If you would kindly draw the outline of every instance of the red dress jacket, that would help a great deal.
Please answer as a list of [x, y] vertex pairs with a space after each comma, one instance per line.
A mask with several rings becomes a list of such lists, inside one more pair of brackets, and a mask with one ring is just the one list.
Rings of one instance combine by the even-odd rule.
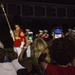
[[71, 66], [65, 67], [61, 67], [53, 64], [49, 64], [47, 67], [47, 69], [45, 71], [45, 75], [75, 75], [75, 67]]
[[[21, 28], [17, 34], [17, 36], [15, 36], [14, 47], [20, 47], [22, 41], [25, 40], [25, 35], [23, 36], [21, 36], [21, 32], [23, 32], [23, 30]], [[17, 37], [19, 38], [16, 38]]]

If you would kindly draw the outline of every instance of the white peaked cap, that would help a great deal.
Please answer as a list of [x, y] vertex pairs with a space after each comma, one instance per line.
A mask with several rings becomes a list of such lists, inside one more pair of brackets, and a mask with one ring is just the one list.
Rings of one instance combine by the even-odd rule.
[[26, 29], [27, 32], [31, 30], [30, 29]]
[[48, 32], [48, 30], [44, 30], [44, 32]]
[[43, 33], [43, 30], [40, 30], [38, 31]]

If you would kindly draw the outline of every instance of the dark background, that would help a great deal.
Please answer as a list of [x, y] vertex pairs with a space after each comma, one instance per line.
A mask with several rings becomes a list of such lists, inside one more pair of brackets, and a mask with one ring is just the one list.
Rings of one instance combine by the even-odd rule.
[[68, 4], [75, 5], [75, 1], [73, 0], [15, 0], [17, 1], [21, 1], [34, 2], [38, 2], [49, 3], [62, 4]]
[[[68, 20], [70, 24], [68, 24], [67, 25], [67, 20], [65, 19], [66, 20], [62, 20], [59, 18], [58, 20], [54, 18], [53, 21], [51, 17], [51, 19], [38, 18], [34, 19], [34, 18], [29, 19], [29, 18], [24, 19], [20, 16], [16, 15], [15, 14], [13, 20], [14, 18], [13, 22], [14, 20], [13, 24], [10, 19], [10, 17], [8, 18], [11, 25], [11, 27], [14, 31], [14, 26], [15, 24], [19, 24], [20, 26], [24, 31], [24, 33], [26, 28], [30, 29], [35, 33], [33, 34], [38, 33], [38, 30], [41, 29], [41, 30], [48, 29], [49, 31], [50, 36], [51, 34], [51, 30], [56, 26], [62, 26], [64, 31], [64, 33], [69, 30], [68, 29], [68, 28], [72, 28], [75, 27], [75, 23], [74, 25], [73, 21], [74, 23], [75, 21], [74, 21], [75, 19], [74, 20], [69, 19]], [[5, 15], [3, 21], [1, 18], [0, 21], [1, 19], [0, 24], [0, 39], [3, 43], [5, 47], [13, 47], [13, 42], [11, 37], [9, 28], [7, 22], [5, 18]], [[7, 0], [10, 1], [14, 1], [12, 2], [16, 1], [20, 1], [33, 2], [39, 2], [48, 3], [63, 4], [71, 5], [75, 5], [75, 2], [72, 0]], [[23, 25], [24, 20], [25, 22]], [[73, 24], [71, 25], [72, 22]], [[4, 0], [0, 0], [2, 1]]]

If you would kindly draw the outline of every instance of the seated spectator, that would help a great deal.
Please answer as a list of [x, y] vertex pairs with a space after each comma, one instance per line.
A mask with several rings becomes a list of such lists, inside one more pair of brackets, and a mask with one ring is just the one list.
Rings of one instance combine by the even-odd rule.
[[[75, 29], [71, 30], [73, 29], [68, 29], [70, 30], [66, 33], [65, 37], [70, 39], [71, 40], [75, 42]], [[69, 65], [74, 66], [75, 66], [75, 56], [74, 54], [74, 58], [72, 62], [70, 63], [69, 64]]]
[[[71, 62], [72, 62], [73, 59], [75, 54], [75, 42], [74, 42], [67, 38], [58, 38], [60, 39], [56, 39], [52, 41], [51, 42], [51, 43], [48, 50], [47, 48], [40, 56], [38, 61], [39, 61], [40, 64], [44, 70], [44, 75], [75, 75], [75, 67], [73, 66], [68, 66], [67, 64]], [[54, 62], [53, 63], [49, 63], [49, 64], [45, 62], [44, 58], [45, 58], [48, 52], [49, 49], [49, 52], [51, 58]]]
[[[9, 62], [9, 60], [8, 56], [5, 56], [4, 62]], [[2, 42], [0, 40], [0, 48], [4, 49], [4, 46]], [[5, 53], [6, 53], [6, 52], [5, 51]]]
[[21, 65], [18, 61], [18, 57], [17, 53], [13, 51], [14, 52], [10, 53], [10, 56], [11, 62], [13, 65], [17, 73], [17, 75], [28, 75], [28, 72], [26, 68]]
[[16, 71], [13, 66], [11, 62], [4, 63], [5, 56], [5, 52], [4, 49], [0, 48], [0, 72], [1, 70], [0, 75], [17, 75]]

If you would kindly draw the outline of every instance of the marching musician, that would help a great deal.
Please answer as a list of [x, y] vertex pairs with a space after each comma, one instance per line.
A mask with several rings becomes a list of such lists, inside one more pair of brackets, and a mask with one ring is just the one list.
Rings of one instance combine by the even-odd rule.
[[16, 53], [17, 51], [18, 57], [25, 43], [25, 36], [23, 31], [18, 24], [15, 25], [15, 29], [16, 30], [12, 31], [8, 18], [4, 8], [4, 6], [5, 5], [1, 4], [2, 9], [4, 13], [5, 17], [9, 27], [11, 36], [13, 40], [14, 44], [13, 43], [14, 49], [14, 50]]
[[17, 52], [18, 56], [19, 56], [25, 43], [25, 35], [23, 31], [18, 24], [15, 25], [15, 29], [12, 33], [12, 30], [10, 30], [11, 35], [13, 39], [13, 43], [14, 51]]

